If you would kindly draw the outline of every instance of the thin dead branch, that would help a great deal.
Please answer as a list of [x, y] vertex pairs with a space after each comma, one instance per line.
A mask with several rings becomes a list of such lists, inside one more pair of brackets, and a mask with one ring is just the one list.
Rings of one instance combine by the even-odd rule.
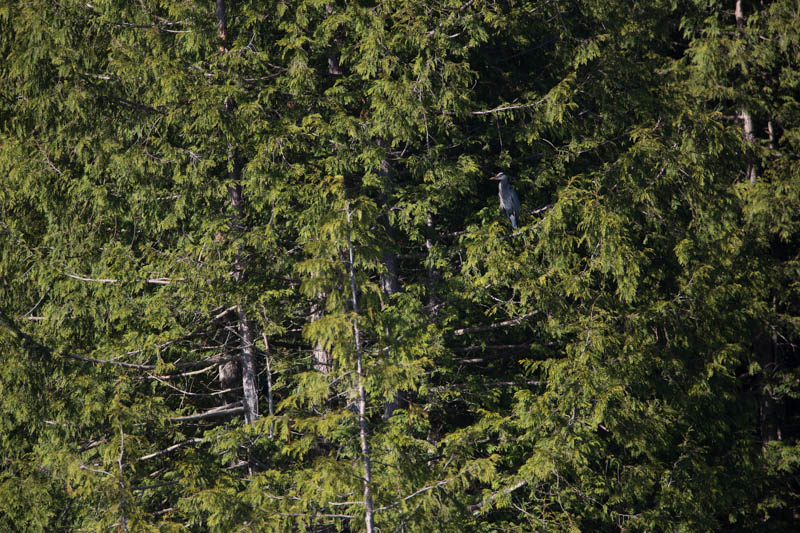
[[173, 445], [167, 448], [138, 458], [137, 461], [142, 461], [150, 459], [164, 455], [182, 447], [185, 446], [198, 443], [204, 440], [201, 438], [193, 438]]
[[201, 413], [190, 415], [169, 418], [170, 421], [175, 422], [179, 422], [192, 421], [229, 416], [245, 412], [245, 409], [241, 401], [228, 404]]
[[540, 311], [536, 310], [519, 317], [491, 324], [486, 325], [463, 328], [453, 331], [453, 334], [457, 336], [473, 333], [481, 332], [504, 327], [517, 325], [529, 318], [539, 313]]

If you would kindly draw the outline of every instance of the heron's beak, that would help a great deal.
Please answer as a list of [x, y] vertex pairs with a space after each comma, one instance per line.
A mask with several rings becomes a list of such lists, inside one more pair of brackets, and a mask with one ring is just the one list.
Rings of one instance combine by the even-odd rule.
[[496, 175], [489, 177], [489, 180], [495, 180], [495, 181], [499, 180], [498, 176]]

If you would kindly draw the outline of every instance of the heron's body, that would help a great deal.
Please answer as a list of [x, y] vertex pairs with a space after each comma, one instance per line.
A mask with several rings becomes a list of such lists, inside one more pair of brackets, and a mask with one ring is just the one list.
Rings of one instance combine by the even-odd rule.
[[520, 212], [520, 202], [516, 193], [509, 182], [509, 177], [505, 174], [501, 172], [489, 179], [498, 181], [499, 189], [499, 198], [501, 207], [509, 218], [511, 224], [514, 229], [518, 228]]

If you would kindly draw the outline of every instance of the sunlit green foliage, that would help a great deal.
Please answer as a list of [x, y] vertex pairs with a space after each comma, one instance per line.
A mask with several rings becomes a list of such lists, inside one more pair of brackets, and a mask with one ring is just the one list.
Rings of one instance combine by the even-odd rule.
[[[462, 1], [325, 2], [37, 0], [0, 6], [0, 357], [0, 531], [363, 531], [365, 523], [363, 456], [359, 440], [359, 362], [363, 360], [375, 523], [379, 531], [788, 531], [800, 511], [798, 422], [800, 315], [800, 17], [796, 1], [746, 2]], [[224, 385], [218, 367], [240, 356], [243, 315], [252, 322], [259, 375], [259, 419], [244, 424], [241, 384]], [[511, 175], [522, 202], [522, 226], [515, 234], [499, 212], [495, 185], [486, 178], [501, 170]], [[226, 7], [225, 36], [220, 35], [217, 3]], [[359, 310], [352, 305], [351, 268]]]

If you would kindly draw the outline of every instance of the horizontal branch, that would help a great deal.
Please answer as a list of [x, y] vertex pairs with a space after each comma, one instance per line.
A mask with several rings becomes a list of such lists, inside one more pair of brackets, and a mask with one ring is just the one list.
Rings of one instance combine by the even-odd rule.
[[458, 237], [464, 235], [468, 232], [465, 230], [460, 230], [458, 231], [451, 232], [440, 234], [439, 237], [441, 239]]
[[211, 418], [223, 417], [244, 412], [244, 408], [241, 401], [221, 406], [202, 413], [191, 415], [169, 418], [169, 420], [173, 422], [192, 421]]
[[[517, 355], [520, 355], [520, 351], [508, 349], [504, 350], [496, 350], [496, 353], [486, 355], [482, 357], [470, 358], [456, 358], [454, 362], [465, 364], [477, 364], [484, 363]], [[556, 346], [556, 343], [548, 343], [539, 346], [551, 347]], [[530, 347], [537, 344], [532, 343], [527, 346]], [[509, 347], [514, 345], [505, 345]], [[523, 346], [522, 344], [517, 346]]]
[[323, 518], [347, 518], [350, 519], [358, 517], [354, 515], [340, 514], [316, 513], [273, 513], [279, 516], [290, 517], [300, 517]]
[[[105, 278], [91, 278], [65, 272], [65, 275], [70, 278], [86, 282], [92, 282], [106, 284], [112, 284], [121, 282], [117, 279]], [[179, 281], [185, 281], [185, 278], [173, 278], [161, 277], [159, 278], [149, 278], [144, 280], [144, 283], [164, 285]]]
[[119, 22], [114, 24], [115, 27], [138, 29], [158, 29], [167, 33], [193, 33], [197, 30], [178, 30], [168, 29], [168, 26], [182, 24], [182, 22], [178, 22], [162, 24], [136, 24], [125, 22]]
[[483, 385], [491, 387], [510, 386], [516, 386], [520, 385], [535, 386], [547, 385], [549, 381], [526, 380], [521, 381], [498, 381], [488, 382]]
[[239, 356], [227, 356], [225, 357], [214, 357], [198, 361], [190, 361], [179, 363], [175, 363], [174, 366], [178, 369], [186, 369], [193, 368], [204, 367], [208, 365], [216, 365], [239, 359]]
[[511, 319], [491, 324], [464, 328], [453, 331], [453, 334], [457, 336], [463, 335], [471, 333], [481, 332], [504, 327], [517, 325], [529, 318], [539, 313], [540, 311], [536, 310], [516, 318]]
[[533, 215], [539, 214], [547, 210], [548, 209], [552, 208], [552, 204], [547, 204], [549, 205], [546, 205], [528, 212], [528, 214]]
[[424, 492], [426, 492], [452, 482], [454, 478], [451, 479], [440, 481], [434, 484], [423, 487], [401, 499], [391, 504], [375, 509], [375, 513], [376, 512], [387, 510], [395, 507]]
[[547, 99], [547, 97], [545, 97], [534, 103], [525, 104], [511, 105], [501, 106], [488, 110], [474, 111], [470, 113], [473, 115], [483, 115], [496, 113], [500, 112], [507, 111], [537, 107]]
[[[99, 359], [71, 354], [65, 354], [66, 356], [76, 360], [98, 364], [106, 364], [140, 370], [154, 370], [156, 365], [127, 363], [119, 361]], [[207, 366], [199, 372], [199, 374], [211, 368], [208, 365], [212, 366], [238, 359], [238, 355], [228, 357], [211, 358], [200, 361], [177, 363], [174, 366], [179, 369], [194, 368]], [[188, 372], [179, 374], [162, 376], [154, 376], [150, 375], [145, 379], [153, 379], [158, 378], [163, 379], [167, 379], [189, 375], [193, 373]], [[51, 348], [39, 345], [51, 352]]]
[[77, 360], [99, 364], [111, 364], [111, 365], [140, 370], [152, 370], [157, 367], [154, 365], [127, 363], [119, 361], [98, 359], [72, 354], [64, 354], [68, 357]]
[[106, 283], [116, 283], [119, 281], [115, 279], [108, 279], [90, 278], [69, 273], [64, 273], [67, 277], [81, 281], [89, 282]]
[[524, 343], [522, 344], [513, 344], [491, 345], [476, 345], [452, 347], [451, 351], [458, 353], [469, 353], [479, 351], [498, 351], [517, 350], [528, 349], [535, 343]]
[[80, 469], [110, 476], [114, 475], [109, 472], [101, 469], [97, 469], [89, 467], [83, 464], [79, 464]]
[[180, 281], [185, 281], [185, 278], [169, 278], [163, 277], [161, 278], [150, 278], [145, 280], [146, 283], [151, 284], [157, 284], [164, 285]]
[[[53, 354], [54, 350], [50, 347], [39, 342], [29, 335], [20, 330], [13, 321], [0, 311], [0, 325], [12, 334], [17, 339], [23, 341], [23, 346], [28, 345], [32, 345], [38, 349], [45, 352], [49, 355]], [[99, 364], [111, 364], [117, 366], [142, 370], [151, 370], [155, 368], [155, 365], [147, 365], [128, 363], [111, 360], [103, 360], [67, 353], [64, 356], [77, 360]]]
[[[0, 311], [0, 325], [25, 345], [32, 345], [38, 349], [43, 351], [50, 355], [55, 351], [52, 348], [37, 341], [34, 338], [20, 330], [13, 321]], [[130, 369], [150, 371], [155, 369], [157, 365], [128, 363], [120, 361], [100, 359], [69, 353], [62, 354], [69, 358], [76, 360], [95, 364], [112, 365]], [[215, 365], [238, 359], [238, 356], [230, 356], [228, 357], [217, 357], [196, 361], [177, 363], [173, 366], [179, 370], [203, 367], [199, 372], [204, 372], [209, 370]], [[179, 374], [160, 376], [148, 376], [143, 379], [168, 379], [192, 374], [188, 372]]]
[[497, 499], [497, 497], [503, 495], [508, 494], [519, 489], [526, 485], [527, 485], [527, 481], [518, 481], [515, 485], [506, 488], [500, 491], [493, 493], [488, 499], [484, 500], [480, 503], [469, 506], [469, 510], [473, 512], [474, 515], [479, 513], [481, 508]]
[[[324, 505], [335, 507], [338, 506], [348, 506], [359, 505], [363, 506], [365, 502], [361, 501], [347, 501], [343, 502], [326, 502]], [[294, 498], [297, 499], [299, 498]]]
[[459, 363], [466, 364], [478, 364], [485, 363], [500, 359], [505, 358], [513, 354], [495, 354], [480, 358], [464, 358], [455, 360]]
[[194, 444], [201, 442], [204, 439], [198, 438], [193, 438], [173, 445], [165, 449], [143, 456], [137, 459], [137, 461], [141, 461], [151, 459], [163, 455], [187, 445]]
[[214, 363], [199, 369], [180, 373], [176, 374], [162, 375], [158, 375], [148, 374], [149, 375], [133, 378], [136, 380], [145, 380], [150, 379], [163, 380], [183, 378], [184, 377], [201, 374], [218, 368], [218, 363]]

